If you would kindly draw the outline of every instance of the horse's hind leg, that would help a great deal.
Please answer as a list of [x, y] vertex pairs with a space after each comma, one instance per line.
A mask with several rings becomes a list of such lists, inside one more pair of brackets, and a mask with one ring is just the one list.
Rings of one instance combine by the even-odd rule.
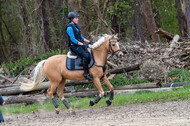
[[59, 114], [59, 106], [54, 96], [53, 97], [53, 93], [54, 93], [56, 89], [59, 84], [59, 82], [55, 82], [49, 81], [51, 82], [51, 86], [48, 88], [47, 92], [53, 104], [56, 109], [56, 114]]
[[65, 86], [65, 83], [66, 79], [63, 79], [59, 85], [57, 89], [57, 94], [62, 101], [65, 106], [69, 111], [69, 112], [74, 114], [75, 113], [72, 109], [69, 104], [64, 97], [63, 94]]
[[110, 82], [106, 76], [104, 76], [103, 80], [102, 78], [103, 83], [107, 85], [109, 87], [110, 91], [109, 96], [109, 100], [106, 101], [106, 102], [108, 106], [111, 105], [112, 101], [114, 97], [114, 88], [112, 84]]

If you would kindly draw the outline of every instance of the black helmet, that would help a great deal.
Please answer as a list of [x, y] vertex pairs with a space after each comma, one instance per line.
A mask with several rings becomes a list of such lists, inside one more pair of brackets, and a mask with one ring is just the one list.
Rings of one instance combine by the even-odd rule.
[[69, 12], [68, 17], [68, 19], [73, 19], [71, 18], [79, 17], [79, 14], [75, 12]]

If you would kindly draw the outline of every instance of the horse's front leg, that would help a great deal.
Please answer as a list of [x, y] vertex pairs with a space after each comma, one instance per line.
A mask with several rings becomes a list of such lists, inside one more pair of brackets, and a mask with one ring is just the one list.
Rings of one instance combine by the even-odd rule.
[[104, 76], [103, 80], [102, 78], [103, 83], [107, 85], [109, 87], [110, 91], [109, 96], [109, 100], [106, 101], [106, 102], [108, 106], [111, 105], [112, 101], [114, 97], [114, 88], [112, 84], [110, 82], [106, 76]]
[[98, 90], [99, 91], [99, 95], [94, 99], [94, 101], [91, 100], [90, 102], [90, 106], [94, 106], [93, 105], [98, 103], [104, 95], [104, 92], [101, 85], [100, 80], [99, 78], [95, 78], [94, 77], [93, 82]]

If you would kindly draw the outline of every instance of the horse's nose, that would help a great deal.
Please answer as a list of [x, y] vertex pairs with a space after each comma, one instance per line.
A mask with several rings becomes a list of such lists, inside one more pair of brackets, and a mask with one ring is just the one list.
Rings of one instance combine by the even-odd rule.
[[122, 58], [123, 57], [123, 53], [121, 53], [117, 54], [117, 56], [118, 58]]

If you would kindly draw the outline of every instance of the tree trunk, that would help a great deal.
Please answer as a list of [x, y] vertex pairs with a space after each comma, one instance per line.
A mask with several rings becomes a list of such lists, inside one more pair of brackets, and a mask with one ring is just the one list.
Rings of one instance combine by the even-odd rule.
[[44, 48], [44, 52], [48, 51], [51, 47], [52, 49], [52, 45], [49, 43], [51, 43], [50, 40], [50, 35], [49, 24], [48, 22], [46, 9], [45, 4], [46, 0], [36, 0], [36, 5], [38, 9], [37, 11], [38, 15], [38, 17], [40, 28], [40, 40], [43, 44]]
[[177, 14], [180, 30], [180, 32], [182, 37], [187, 37], [187, 19], [185, 13], [185, 5], [184, 0], [175, 0], [176, 2]]
[[56, 12], [55, 8], [56, 8], [54, 3], [55, 2], [51, 0], [47, 0], [48, 6], [51, 16], [51, 18], [55, 31], [56, 35], [55, 33], [56, 37], [57, 40], [59, 37], [58, 24], [57, 23], [56, 16]]
[[190, 0], [186, 0], [186, 10], [187, 24], [187, 30], [188, 36], [190, 39]]
[[146, 42], [144, 41], [147, 40], [146, 35], [146, 31], [144, 19], [141, 11], [140, 8], [142, 4], [141, 0], [135, 0], [134, 5], [134, 20], [136, 32], [136, 38], [142, 42]]
[[[113, 14], [115, 15], [110, 15], [111, 19], [111, 28], [117, 33], [119, 33], [119, 20], [117, 16], [118, 15]], [[110, 2], [113, 7], [116, 3], [116, 0], [109, 0], [107, 3], [108, 6], [108, 2], [109, 4]]]
[[58, 10], [59, 17], [58, 21], [59, 29], [59, 35], [60, 33], [59, 38], [61, 46], [59, 48], [62, 50], [66, 50], [64, 49], [68, 50], [69, 49], [68, 46], [69, 41], [68, 43], [68, 37], [66, 31], [66, 25], [68, 22], [67, 15], [63, 15], [66, 13], [63, 13], [69, 9], [67, 9], [68, 7], [67, 0], [56, 0], [56, 5], [55, 7], [57, 12]]
[[50, 0], [43, 0], [42, 5], [42, 14], [44, 22], [44, 37], [47, 44], [49, 48], [49, 49], [53, 49], [53, 46], [51, 42], [50, 32], [49, 23], [48, 15], [47, 8], [47, 2]]
[[142, 8], [144, 15], [148, 31], [151, 36], [152, 40], [155, 42], [160, 42], [160, 39], [159, 34], [158, 36], [155, 32], [156, 28], [156, 26], [153, 13], [152, 10], [150, 2], [150, 0], [142, 0]]
[[30, 23], [30, 19], [29, 19], [27, 11], [25, 5], [25, 1], [21, 0], [17, 1], [19, 2], [20, 8], [20, 12], [21, 16], [20, 16], [24, 27], [23, 28], [23, 32], [24, 30], [23, 35], [24, 33], [22, 42], [24, 46], [23, 48], [22, 46], [23, 53], [22, 53], [24, 57], [28, 56], [28, 54], [32, 52], [30, 52], [32, 45], [31, 47], [32, 43], [32, 29]]
[[[2, 61], [6, 61], [7, 57], [6, 55], [7, 49], [5, 42], [3, 31], [2, 26], [2, 22], [1, 18], [2, 20], [1, 14], [2, 16], [2, 11], [1, 13], [2, 9], [1, 9], [0, 10], [0, 37], [1, 35], [0, 39], [1, 37], [0, 44], [0, 65]], [[1, 7], [2, 5], [2, 3], [0, 0], [0, 9]]]

